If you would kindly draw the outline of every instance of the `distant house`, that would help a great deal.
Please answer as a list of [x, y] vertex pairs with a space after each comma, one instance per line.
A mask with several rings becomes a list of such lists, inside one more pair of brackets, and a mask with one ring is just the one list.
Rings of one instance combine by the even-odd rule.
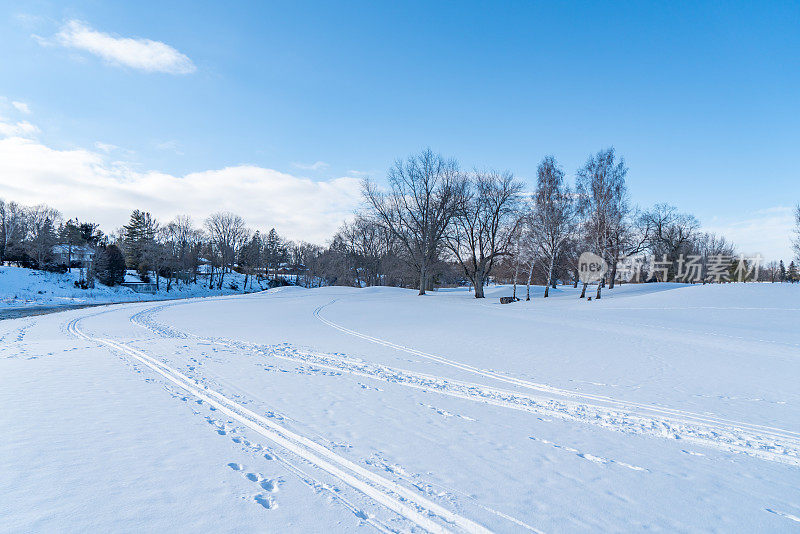
[[279, 276], [298, 276], [306, 273], [308, 269], [305, 265], [299, 264], [294, 264], [282, 263], [275, 272]]
[[134, 292], [141, 293], [155, 294], [157, 290], [157, 287], [155, 283], [145, 282], [137, 281], [139, 282], [129, 282], [127, 281], [120, 284], [124, 287], [131, 288]]
[[59, 244], [52, 247], [53, 260], [58, 265], [63, 265], [69, 267], [70, 259], [73, 265], [88, 265], [92, 260], [95, 253], [91, 247], [79, 245], [72, 245], [70, 250], [70, 246], [66, 244]]
[[124, 282], [120, 285], [129, 288], [138, 293], [143, 293], [156, 294], [156, 284], [152, 282], [143, 282], [138, 276], [135, 271], [128, 270], [126, 273]]

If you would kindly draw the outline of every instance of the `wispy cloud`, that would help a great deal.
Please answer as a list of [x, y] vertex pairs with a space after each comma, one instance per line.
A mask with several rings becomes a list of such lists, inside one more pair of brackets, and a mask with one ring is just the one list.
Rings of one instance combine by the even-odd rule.
[[299, 163], [293, 163], [292, 165], [297, 168], [303, 170], [307, 170], [318, 171], [323, 170], [329, 167], [328, 163], [321, 161], [317, 161], [311, 164]]
[[113, 144], [100, 142], [99, 141], [94, 143], [95, 147], [100, 150], [106, 153], [109, 153], [119, 148], [118, 146]]
[[12, 101], [11, 103], [13, 107], [19, 111], [20, 112], [26, 114], [30, 114], [31, 112], [30, 108], [27, 103], [16, 101]]
[[70, 20], [63, 25], [58, 33], [51, 39], [37, 38], [41, 44], [55, 44], [68, 48], [85, 51], [102, 58], [111, 64], [124, 66], [149, 72], [160, 72], [174, 74], [188, 74], [197, 70], [194, 64], [188, 57], [172, 47], [162, 42], [141, 38], [118, 37], [94, 29], [84, 22], [76, 20]]
[[157, 150], [169, 151], [173, 152], [178, 155], [183, 155], [183, 152], [179, 150], [179, 145], [178, 141], [174, 140], [168, 140], [161, 142], [156, 142], [154, 146]]

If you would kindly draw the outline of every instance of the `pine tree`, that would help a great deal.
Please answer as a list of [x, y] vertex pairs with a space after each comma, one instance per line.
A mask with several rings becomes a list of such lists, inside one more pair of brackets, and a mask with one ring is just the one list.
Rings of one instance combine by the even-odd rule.
[[71, 273], [73, 252], [75, 247], [83, 244], [84, 242], [77, 219], [73, 220], [69, 220], [60, 227], [59, 232], [59, 238], [67, 247], [67, 268]]
[[110, 245], [97, 251], [95, 262], [95, 274], [98, 280], [105, 285], [112, 286], [123, 283], [125, 278], [126, 266], [124, 255], [116, 245]]
[[794, 283], [800, 280], [800, 275], [798, 271], [797, 267], [794, 261], [791, 261], [788, 268], [787, 277], [790, 282]]
[[787, 279], [787, 272], [783, 260], [780, 260], [779, 264], [779, 268], [778, 279], [781, 282], [785, 282]]
[[145, 212], [138, 210], [134, 210], [131, 214], [129, 223], [123, 227], [123, 247], [127, 264], [129, 268], [139, 271], [147, 271], [145, 264], [145, 257], [150, 245], [154, 241], [158, 224], [149, 212]]
[[275, 272], [275, 277], [277, 277], [277, 271], [281, 258], [282, 241], [274, 227], [269, 232], [264, 243], [264, 253], [266, 261], [267, 273], [269, 277], [269, 270], [272, 268]]

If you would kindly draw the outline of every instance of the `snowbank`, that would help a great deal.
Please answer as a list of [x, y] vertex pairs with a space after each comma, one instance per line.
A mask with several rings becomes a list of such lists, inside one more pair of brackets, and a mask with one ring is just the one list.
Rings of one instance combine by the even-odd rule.
[[[23, 268], [1, 266], [0, 271], [0, 308], [43, 307], [52, 307], [137, 301], [145, 301], [223, 295], [243, 293], [244, 276], [237, 273], [229, 273], [225, 275], [224, 287], [220, 290], [208, 288], [207, 277], [199, 278], [197, 284], [173, 284], [170, 291], [166, 291], [166, 281], [162, 279], [160, 290], [153, 294], [138, 293], [127, 287], [120, 286], [110, 287], [97, 282], [94, 289], [80, 289], [74, 285], [80, 278], [78, 270], [62, 274]], [[248, 285], [248, 292], [257, 291], [267, 288], [254, 283], [252, 291]], [[232, 281], [237, 289], [231, 289], [231, 282]]]

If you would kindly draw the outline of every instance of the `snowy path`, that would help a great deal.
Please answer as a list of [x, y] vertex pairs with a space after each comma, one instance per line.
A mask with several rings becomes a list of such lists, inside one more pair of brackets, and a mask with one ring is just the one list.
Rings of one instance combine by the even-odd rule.
[[[554, 298], [555, 315], [537, 307], [503, 308], [445, 292], [422, 301], [403, 291], [330, 289], [307, 291], [288, 289], [259, 294], [167, 303], [141, 303], [0, 322], [0, 404], [0, 424], [9, 430], [0, 442], [0, 482], [1, 502], [14, 502], [10, 512], [0, 509], [0, 532], [170, 529], [183, 532], [260, 530], [351, 531], [368, 526], [377, 531], [482, 532], [624, 531], [645, 528], [678, 531], [790, 531], [800, 515], [800, 425], [796, 380], [800, 364], [792, 332], [761, 322], [733, 331], [729, 323], [748, 320], [742, 301], [714, 307], [718, 315], [690, 323], [676, 312], [674, 292], [608, 298], [607, 313], [581, 330], [616, 328], [627, 340], [599, 359], [584, 351], [588, 339], [554, 319], [565, 312], [584, 322], [588, 308]], [[521, 341], [542, 331], [559, 337], [558, 343], [540, 343], [533, 355]], [[732, 362], [700, 383], [690, 373], [722, 361]], [[686, 306], [708, 311], [702, 293], [691, 288]], [[59, 499], [45, 512], [48, 487], [56, 487]], [[791, 310], [794, 293], [770, 307]], [[469, 321], [477, 305], [482, 312], [481, 329]], [[120, 480], [119, 488], [98, 473], [115, 473]], [[663, 328], [641, 329], [661, 315]], [[527, 332], [509, 339], [507, 328]]]

